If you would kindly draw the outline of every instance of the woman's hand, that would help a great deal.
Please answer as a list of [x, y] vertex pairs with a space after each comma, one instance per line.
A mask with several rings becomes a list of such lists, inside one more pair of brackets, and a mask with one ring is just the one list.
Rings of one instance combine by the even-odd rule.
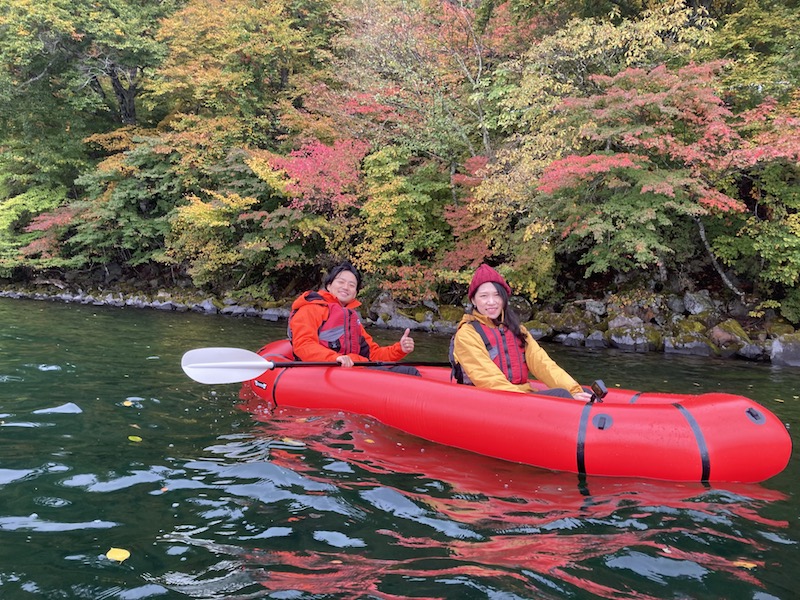
[[400, 346], [402, 351], [407, 354], [413, 352], [415, 345], [414, 341], [412, 337], [410, 337], [410, 328], [407, 328], [404, 333], [400, 340]]
[[589, 402], [592, 398], [592, 394], [585, 392], [581, 392], [579, 393], [573, 394], [573, 398], [577, 400], [580, 400], [585, 402]]
[[335, 360], [343, 367], [353, 367], [354, 363], [352, 359], [349, 356], [345, 355], [341, 355]]

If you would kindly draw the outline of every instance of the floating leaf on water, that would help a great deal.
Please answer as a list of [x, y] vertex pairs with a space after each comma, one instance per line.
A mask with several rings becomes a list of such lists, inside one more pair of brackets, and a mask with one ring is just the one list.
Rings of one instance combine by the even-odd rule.
[[739, 561], [733, 561], [733, 565], [739, 567], [745, 568], [746, 569], [751, 570], [759, 566], [755, 563], [747, 561], [741, 560], [737, 560]]
[[133, 404], [130, 400], [126, 400], [122, 403], [123, 405], [124, 406], [132, 406]]
[[784, 400], [783, 399], [775, 398], [774, 400], [775, 402], [784, 403]]
[[131, 435], [127, 438], [132, 442], [141, 442], [143, 441], [141, 437], [136, 435]]
[[120, 563], [130, 557], [130, 553], [128, 550], [120, 548], [113, 547], [106, 553], [106, 557], [110, 560], [120, 562]]

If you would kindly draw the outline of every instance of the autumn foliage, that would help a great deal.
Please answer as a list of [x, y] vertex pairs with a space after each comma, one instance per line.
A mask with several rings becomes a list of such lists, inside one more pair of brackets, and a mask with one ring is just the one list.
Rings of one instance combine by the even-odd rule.
[[502, 266], [516, 292], [544, 301], [592, 291], [599, 280], [638, 287], [693, 281], [780, 306], [787, 317], [800, 321], [800, 67], [800, 19], [791, 3], [762, 0], [728, 3], [565, 3], [324, 0], [143, 2], [120, 9], [118, 2], [79, 2], [72, 8], [36, 0], [27, 10], [11, 7], [0, 16], [0, 30], [18, 32], [0, 39], [0, 265], [3, 274], [70, 269], [147, 268], [219, 293], [256, 288], [263, 297], [281, 297], [313, 284], [331, 262], [350, 257], [367, 275], [367, 294], [386, 289], [405, 302], [457, 297], [480, 261]]

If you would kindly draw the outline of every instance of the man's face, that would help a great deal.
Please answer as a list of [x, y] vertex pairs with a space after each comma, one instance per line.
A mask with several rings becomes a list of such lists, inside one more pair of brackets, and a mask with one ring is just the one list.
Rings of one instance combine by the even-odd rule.
[[347, 305], [355, 299], [357, 292], [357, 280], [355, 275], [349, 271], [341, 271], [327, 287], [327, 291], [334, 295], [342, 305]]

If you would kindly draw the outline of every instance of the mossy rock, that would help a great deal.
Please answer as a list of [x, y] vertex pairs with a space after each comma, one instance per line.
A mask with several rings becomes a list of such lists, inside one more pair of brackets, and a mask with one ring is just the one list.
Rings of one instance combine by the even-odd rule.
[[524, 326], [536, 340], [549, 339], [553, 334], [553, 327], [549, 324], [545, 322], [537, 320], [531, 320], [524, 323]]
[[684, 334], [702, 334], [707, 330], [707, 326], [702, 322], [693, 318], [687, 318], [680, 321], [675, 324], [675, 333], [677, 337]]
[[566, 310], [559, 314], [555, 314], [549, 322], [554, 330], [560, 332], [569, 333], [585, 331], [595, 324], [589, 321], [582, 311], [574, 310]]
[[719, 324], [716, 326], [747, 344], [753, 343], [751, 339], [740, 323], [734, 319], [729, 319]]
[[452, 322], [459, 322], [465, 313], [465, 311], [463, 307], [447, 305], [439, 306], [439, 313], [442, 320]]
[[432, 312], [427, 309], [421, 309], [414, 312], [413, 316], [413, 320], [419, 323], [424, 323], [424, 322], [432, 320]]
[[656, 327], [649, 324], [644, 324], [644, 334], [649, 346], [650, 350], [655, 351], [662, 351], [664, 345], [662, 332]]
[[693, 344], [702, 344], [708, 347], [711, 353], [718, 356], [721, 354], [720, 348], [704, 335], [692, 332], [687, 332], [675, 336], [676, 343], [682, 346], [689, 346]]
[[772, 336], [777, 337], [781, 336], [794, 334], [795, 330], [793, 326], [787, 322], [783, 321], [772, 321], [766, 325], [766, 331]]

